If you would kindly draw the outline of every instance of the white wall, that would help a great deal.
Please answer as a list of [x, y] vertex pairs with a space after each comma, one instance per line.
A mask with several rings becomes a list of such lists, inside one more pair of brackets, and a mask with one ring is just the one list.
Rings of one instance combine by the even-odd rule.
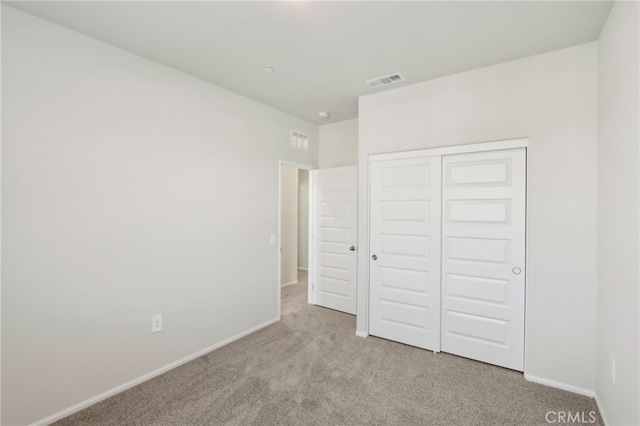
[[298, 180], [298, 268], [303, 269], [308, 269], [308, 245], [309, 223], [309, 171], [307, 170], [299, 169]]
[[[2, 382], [3, 384], [2, 375], [2, 329], [1, 325], [2, 311], [2, 278], [3, 274], [2, 269], [2, 253], [1, 248], [3, 239], [2, 236], [2, 199], [1, 194], [2, 192], [1, 187], [3, 186], [2, 179], [3, 174], [2, 171], [2, 137], [0, 134], [0, 425], [2, 422]], [[0, 69], [2, 65], [2, 36], [1, 25], [0, 28]], [[2, 13], [4, 9], [0, 6], [0, 25], [2, 21]], [[0, 78], [0, 98], [2, 93], [2, 79]], [[0, 117], [2, 117], [2, 103], [0, 100]], [[2, 125], [0, 122], [0, 132], [2, 132]], [[0, 71], [0, 75], [1, 77], [1, 69]]]
[[282, 166], [281, 209], [281, 245], [282, 249], [281, 262], [281, 285], [293, 283], [297, 281], [298, 232], [298, 169], [294, 167]]
[[358, 165], [358, 119], [353, 119], [325, 125], [319, 126], [319, 168], [325, 168]]
[[[270, 234], [277, 231], [279, 159], [317, 166], [317, 126], [197, 79], [4, 6], [2, 18], [2, 273], [2, 424], [17, 425], [33, 422], [231, 337], [278, 318], [277, 247], [270, 245]], [[311, 135], [309, 152], [289, 149], [289, 132], [292, 127]], [[164, 315], [164, 331], [151, 335], [150, 316], [159, 313]]]
[[595, 390], [596, 270], [596, 159], [597, 113], [596, 106], [597, 44], [591, 43], [576, 47], [450, 76], [360, 98], [359, 107], [359, 250], [357, 330], [361, 333], [367, 330], [368, 229], [367, 198], [368, 155], [372, 154], [525, 137], [530, 139], [528, 180], [528, 257], [526, 358], [525, 371], [529, 376], [555, 381], [586, 392]]
[[[639, 83], [639, 6], [637, 2], [616, 2], [613, 7], [599, 40], [598, 116], [599, 120], [598, 145], [598, 270], [597, 393], [602, 413], [611, 425], [623, 425], [640, 424], [640, 398], [639, 303], [640, 211], [640, 160]], [[616, 365], [616, 383], [612, 384], [611, 367], [612, 357]]]

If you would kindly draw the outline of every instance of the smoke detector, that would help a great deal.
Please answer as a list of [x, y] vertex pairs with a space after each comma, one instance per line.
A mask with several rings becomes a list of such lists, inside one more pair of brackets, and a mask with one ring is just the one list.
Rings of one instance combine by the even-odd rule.
[[329, 117], [329, 112], [325, 111], [320, 111], [318, 114], [319, 118], [322, 119], [328, 119]]
[[376, 78], [366, 81], [366, 83], [373, 88], [377, 88], [395, 83], [406, 80], [400, 73], [393, 74]]

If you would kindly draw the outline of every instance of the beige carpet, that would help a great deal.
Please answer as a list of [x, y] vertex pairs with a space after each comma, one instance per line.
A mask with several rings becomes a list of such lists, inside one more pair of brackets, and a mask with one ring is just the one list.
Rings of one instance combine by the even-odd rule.
[[[306, 304], [306, 286], [304, 282], [283, 288], [283, 314], [282, 321], [60, 421], [60, 425], [373, 425], [546, 425], [545, 415], [550, 411], [579, 412], [588, 423], [590, 412], [598, 412], [593, 399], [524, 381], [520, 373], [443, 353], [438, 354], [373, 337], [361, 338], [355, 336], [355, 316]], [[548, 419], [556, 420], [554, 412]], [[597, 413], [597, 425], [602, 422]]]

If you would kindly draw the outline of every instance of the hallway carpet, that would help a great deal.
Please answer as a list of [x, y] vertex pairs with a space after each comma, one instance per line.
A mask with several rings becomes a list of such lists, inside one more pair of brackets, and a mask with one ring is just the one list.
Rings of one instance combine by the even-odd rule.
[[360, 338], [355, 336], [355, 317], [306, 303], [306, 285], [305, 281], [283, 288], [282, 321], [266, 328], [60, 421], [59, 425], [375, 425], [541, 425], [558, 419], [558, 412], [577, 414], [589, 425], [591, 411], [597, 424], [602, 424], [593, 399], [525, 381], [520, 373], [443, 353], [434, 353], [374, 337]]

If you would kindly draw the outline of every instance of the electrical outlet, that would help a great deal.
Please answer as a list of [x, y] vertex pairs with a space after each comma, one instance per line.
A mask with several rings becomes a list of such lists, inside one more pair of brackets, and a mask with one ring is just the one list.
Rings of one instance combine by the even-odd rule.
[[616, 382], [616, 364], [615, 359], [612, 355], [610, 362], [611, 376], [611, 380], [614, 385]]
[[156, 333], [162, 331], [163, 328], [162, 323], [162, 316], [163, 315], [160, 314], [152, 316], [152, 324], [151, 331], [152, 333]]

